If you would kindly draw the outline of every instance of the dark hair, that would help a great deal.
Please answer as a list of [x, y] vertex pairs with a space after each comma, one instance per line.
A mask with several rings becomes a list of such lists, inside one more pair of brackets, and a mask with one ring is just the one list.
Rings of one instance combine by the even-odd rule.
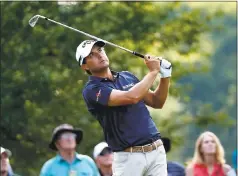
[[86, 71], [88, 75], [92, 75], [92, 73], [88, 70], [84, 70]]

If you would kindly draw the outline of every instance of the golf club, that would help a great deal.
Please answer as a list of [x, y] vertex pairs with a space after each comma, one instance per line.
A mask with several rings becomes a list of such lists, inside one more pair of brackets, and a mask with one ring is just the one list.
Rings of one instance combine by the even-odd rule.
[[107, 41], [102, 39], [89, 34], [79, 30], [66, 25], [59, 22], [55, 21], [43, 16], [39, 15], [36, 15], [32, 17], [29, 21], [29, 25], [32, 27], [34, 27], [38, 21], [39, 19], [40, 18], [41, 18], [54, 23], [65, 27], [80, 33], [93, 39], [102, 41], [107, 44], [121, 49], [144, 59], [144, 55], [141, 54], [134, 51], [132, 51], [123, 47], [120, 46]]

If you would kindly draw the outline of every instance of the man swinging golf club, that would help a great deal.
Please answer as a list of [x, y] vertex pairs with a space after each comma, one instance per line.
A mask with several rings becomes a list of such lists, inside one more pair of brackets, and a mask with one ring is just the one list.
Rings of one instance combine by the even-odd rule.
[[[76, 53], [76, 59], [83, 70], [90, 74], [89, 79], [83, 90], [83, 96], [89, 111], [99, 122], [103, 129], [105, 139], [114, 152], [113, 167], [113, 175], [116, 176], [140, 176], [144, 175], [157, 176], [166, 176], [167, 172], [166, 155], [160, 135], [150, 115], [146, 105], [158, 109], [162, 108], [166, 100], [168, 93], [171, 74], [172, 70], [171, 63], [162, 58], [158, 59], [154, 56], [146, 55], [144, 59], [145, 63], [148, 68], [148, 72], [141, 81], [131, 73], [127, 71], [117, 72], [110, 70], [109, 65], [109, 60], [103, 48], [105, 44], [103, 41], [87, 40], [81, 43], [77, 48]], [[155, 91], [151, 91], [150, 89], [159, 72], [161, 76], [160, 82]]]
[[[41, 15], [35, 15], [28, 21], [31, 27], [35, 26], [39, 18], [57, 24], [98, 41], [89, 40], [83, 41], [78, 47], [76, 53], [76, 59], [83, 70], [90, 74], [89, 80], [83, 91], [83, 95], [89, 111], [93, 114], [103, 128], [105, 139], [114, 152], [113, 175], [123, 175], [127, 176], [136, 175], [148, 175], [152, 176], [156, 175], [167, 175], [166, 160], [166, 155], [160, 135], [150, 115], [146, 105], [155, 108], [162, 108], [166, 100], [169, 88], [169, 83], [172, 71], [171, 63], [164, 59], [155, 57], [148, 55], [144, 55], [99, 38]], [[149, 71], [140, 82], [132, 73], [125, 71], [117, 72], [110, 71], [108, 58], [103, 48], [105, 44], [118, 48], [144, 59]], [[150, 89], [159, 72], [161, 75], [160, 83], [153, 92]]]

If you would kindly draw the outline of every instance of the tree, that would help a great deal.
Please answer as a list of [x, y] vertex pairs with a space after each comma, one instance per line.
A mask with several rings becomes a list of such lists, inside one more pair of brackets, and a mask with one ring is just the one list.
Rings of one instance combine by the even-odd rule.
[[[179, 81], [181, 84], [186, 83], [193, 85], [192, 90], [188, 94], [191, 100], [187, 107], [194, 117], [196, 124], [189, 127], [191, 133], [187, 138], [183, 154], [183, 159], [192, 154], [194, 146], [191, 146], [191, 141], [195, 141], [194, 136], [198, 136], [202, 132], [209, 129], [218, 135], [225, 150], [227, 163], [231, 164], [232, 153], [236, 146], [236, 138], [237, 130], [235, 125], [235, 121], [237, 116], [236, 88], [236, 58], [237, 54], [236, 47], [237, 49], [236, 28], [236, 13], [234, 6], [235, 2], [233, 2], [226, 4], [227, 9], [223, 8], [223, 13], [222, 18], [214, 19], [213, 23], [217, 24], [221, 24], [209, 37], [214, 47], [214, 51], [211, 55], [210, 64], [210, 70], [199, 74], [191, 74], [183, 78]], [[224, 7], [224, 3], [214, 5], [214, 9], [219, 9], [220, 7]], [[201, 8], [206, 9], [210, 6], [200, 7]]]
[[[177, 2], [164, 3], [160, 2], [80, 2], [72, 6], [61, 6], [54, 2], [33, 2], [1, 2], [2, 18], [2, 29], [1, 46], [2, 50], [1, 71], [2, 80], [1, 89], [2, 112], [1, 129], [1, 144], [11, 149], [13, 153], [12, 164], [17, 173], [25, 175], [37, 175], [43, 163], [55, 154], [48, 149], [51, 134], [54, 128], [62, 123], [69, 123], [84, 130], [84, 139], [78, 149], [80, 153], [91, 155], [93, 147], [97, 142], [103, 140], [102, 131], [98, 123], [87, 111], [81, 92], [84, 84], [87, 80], [87, 75], [82, 72], [75, 60], [75, 53], [77, 45], [87, 37], [41, 19], [35, 28], [31, 28], [28, 24], [29, 19], [36, 14], [41, 14], [55, 20], [117, 44], [142, 53], [152, 53], [156, 55], [168, 55], [174, 66], [171, 87], [171, 97], [177, 98], [186, 96], [184, 91], [186, 87], [176, 82], [183, 76], [200, 70], [193, 66], [193, 64], [185, 61], [198, 52], [204, 58], [200, 61], [204, 61], [208, 53], [199, 47], [207, 41], [200, 40], [204, 32], [210, 31], [211, 27], [210, 21], [215, 15], [208, 13], [204, 10], [194, 9]], [[141, 79], [147, 70], [144, 66], [143, 61], [125, 52], [108, 46], [106, 50], [111, 61], [111, 67], [115, 70], [130, 70]], [[191, 122], [188, 114], [177, 126], [177, 121], [159, 120], [158, 125], [162, 132], [176, 138], [178, 130], [174, 128], [181, 127], [186, 123]], [[161, 115], [154, 114], [155, 122]], [[178, 115], [176, 111], [172, 116]], [[168, 134], [167, 129], [170, 129]]]

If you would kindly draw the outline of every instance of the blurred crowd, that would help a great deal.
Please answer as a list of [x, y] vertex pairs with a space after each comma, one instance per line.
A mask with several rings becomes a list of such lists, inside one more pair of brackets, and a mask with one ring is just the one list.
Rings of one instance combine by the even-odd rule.
[[[42, 167], [40, 172], [40, 176], [82, 176], [86, 175], [97, 176], [112, 176], [113, 170], [113, 152], [106, 142], [102, 141], [94, 147], [93, 154], [93, 158], [86, 155], [80, 154], [76, 151], [77, 145], [79, 145], [83, 136], [83, 130], [75, 128], [69, 124], [62, 124], [54, 129], [49, 145], [49, 148], [57, 153], [55, 157], [50, 159], [44, 163], [42, 163]], [[225, 151], [218, 137], [213, 133], [209, 131], [205, 131], [197, 138], [194, 149], [194, 154], [191, 160], [185, 164], [174, 161], [167, 161], [168, 176], [234, 176], [238, 174], [237, 165], [237, 149], [234, 150], [231, 160], [233, 165], [227, 165], [225, 158]], [[12, 154], [12, 152], [8, 149], [1, 147], [1, 176], [17, 176], [17, 175], [12, 168], [9, 160]], [[171, 139], [164, 137], [162, 139], [166, 153], [170, 152], [171, 148]]]

